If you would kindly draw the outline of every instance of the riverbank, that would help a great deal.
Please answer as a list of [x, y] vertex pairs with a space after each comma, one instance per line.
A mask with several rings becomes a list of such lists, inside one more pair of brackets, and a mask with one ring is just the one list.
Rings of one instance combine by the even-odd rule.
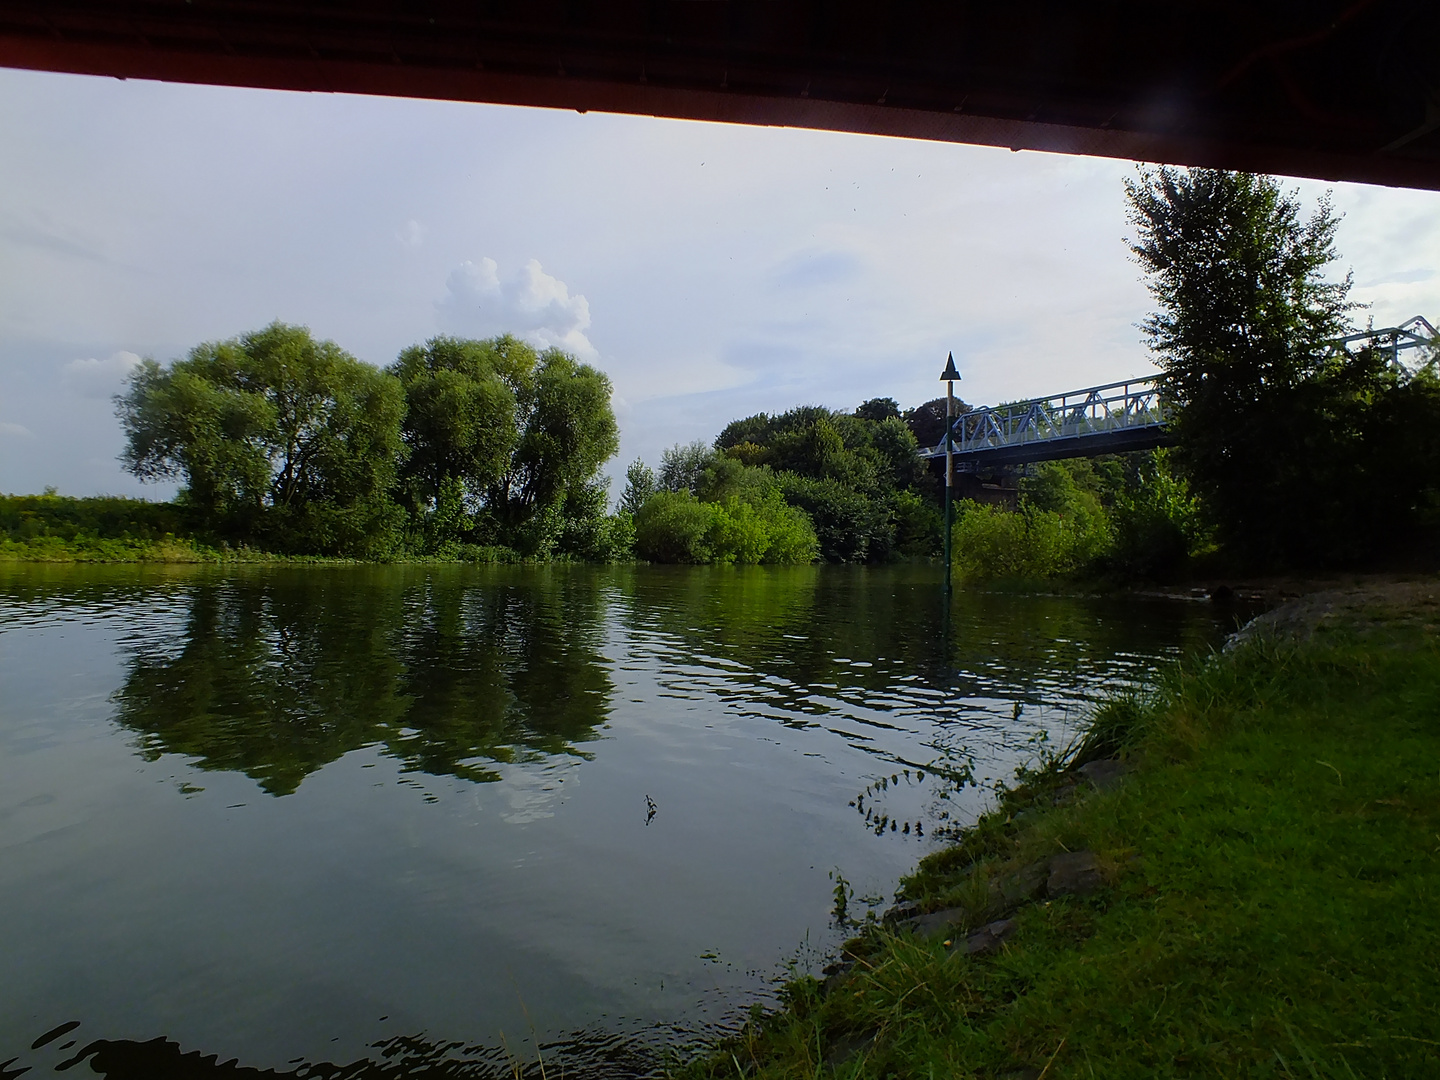
[[823, 982], [803, 977], [786, 987], [784, 1009], [753, 1021], [739, 1036], [688, 1070], [692, 1077], [1143, 1077], [1209, 1075], [1279, 1077], [1434, 1076], [1440, 1061], [1440, 774], [1440, 588], [1432, 579], [1306, 597], [1269, 615], [1225, 653], [1166, 675], [1153, 696], [1109, 702], [1078, 752], [1021, 777], [956, 845], [926, 858], [903, 886], [905, 901], [886, 921], [861, 928], [838, 969]]
[[385, 560], [281, 553], [248, 544], [222, 542], [197, 530], [190, 511], [182, 505], [111, 496], [72, 498], [48, 492], [38, 495], [0, 495], [0, 563], [226, 565], [259, 564], [307, 564], [344, 565], [382, 561], [414, 564], [515, 563], [523, 561], [518, 553], [508, 547], [456, 544], [443, 556], [398, 553]]
[[0, 538], [0, 564], [38, 563], [43, 564], [259, 565], [266, 564], [335, 566], [389, 564], [422, 565], [517, 564], [525, 561], [510, 548], [471, 546], [451, 557], [401, 555], [387, 559], [354, 559], [335, 556], [282, 554], [249, 547], [214, 547], [188, 537], [166, 536], [154, 539], [130, 537], [115, 538], [81, 535], [72, 538], [43, 537], [20, 541]]

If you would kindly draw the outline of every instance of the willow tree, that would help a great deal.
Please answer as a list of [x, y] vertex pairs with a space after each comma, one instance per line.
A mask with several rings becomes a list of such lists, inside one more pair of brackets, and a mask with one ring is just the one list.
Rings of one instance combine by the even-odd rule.
[[456, 540], [473, 525], [472, 515], [481, 508], [482, 495], [505, 473], [518, 436], [516, 429], [517, 390], [534, 364], [533, 351], [513, 340], [475, 341], [443, 337], [404, 350], [390, 370], [405, 388], [406, 410], [401, 433], [409, 451], [401, 472], [402, 496], [413, 516], [423, 523], [431, 548]]
[[319, 553], [382, 554], [396, 543], [400, 516], [390, 496], [402, 450], [399, 434], [404, 401], [397, 382], [329, 341], [316, 341], [307, 328], [276, 323], [237, 338], [198, 345], [166, 367], [148, 359], [136, 370], [116, 404], [127, 441], [120, 458], [127, 470], [144, 480], [178, 479], [182, 484], [181, 497], [212, 531], [289, 550]]
[[562, 534], [566, 509], [584, 506], [603, 514], [605, 497], [595, 498], [600, 468], [618, 450], [618, 428], [610, 402], [611, 384], [603, 373], [556, 348], [541, 353], [509, 335], [487, 340], [439, 338], [403, 351], [390, 370], [404, 386], [407, 408], [402, 435], [410, 451], [401, 476], [412, 511], [433, 524], [432, 541], [442, 543], [466, 538], [515, 546], [529, 554], [545, 554]]

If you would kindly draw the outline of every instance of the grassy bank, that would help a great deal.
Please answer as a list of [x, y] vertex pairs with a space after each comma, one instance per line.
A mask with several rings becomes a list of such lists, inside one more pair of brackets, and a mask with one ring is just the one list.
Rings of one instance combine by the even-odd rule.
[[[1076, 753], [1022, 778], [956, 846], [929, 856], [903, 886], [916, 911], [946, 914], [865, 926], [846, 951], [852, 966], [822, 983], [806, 978], [788, 985], [784, 1010], [755, 1020], [731, 1043], [689, 1071], [695, 1077], [1160, 1077], [1165, 1076], [1440, 1077], [1440, 588], [1414, 588], [1398, 610], [1391, 595], [1311, 610], [1299, 625], [1274, 621], [1287, 636], [1258, 633], [1229, 653], [1169, 674], [1148, 699], [1112, 702], [1100, 710], [1090, 740]], [[1104, 790], [1084, 779], [1078, 765], [1116, 756], [1128, 771], [1117, 781], [1091, 765]]]
[[0, 495], [0, 562], [153, 562], [186, 563], [266, 560], [270, 557], [258, 552], [225, 550], [196, 541], [185, 509], [174, 504], [111, 496], [71, 498], [50, 491], [37, 495]]
[[[166, 563], [170, 564], [351, 563], [359, 560], [326, 556], [283, 554], [248, 545], [230, 544], [198, 535], [189, 511], [182, 505], [113, 496], [79, 498], [63, 496], [49, 491], [39, 495], [0, 495], [0, 563]], [[412, 563], [508, 563], [522, 561], [516, 552], [506, 547], [454, 544], [445, 557], [401, 554], [389, 561]]]

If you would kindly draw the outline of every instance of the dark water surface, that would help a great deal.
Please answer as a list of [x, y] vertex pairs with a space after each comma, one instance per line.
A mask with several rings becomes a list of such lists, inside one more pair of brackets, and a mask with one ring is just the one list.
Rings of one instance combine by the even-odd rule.
[[788, 962], [813, 968], [836, 943], [829, 872], [839, 869], [855, 887], [858, 911], [888, 903], [898, 880], [950, 825], [973, 819], [985, 795], [945, 779], [973, 758], [977, 780], [1008, 776], [1042, 733], [1063, 740], [1103, 686], [1147, 679], [1163, 659], [1215, 646], [1235, 618], [1206, 604], [957, 592], [945, 632], [937, 568], [311, 568], [238, 570], [0, 567], [0, 1060], [44, 1074], [67, 1063], [113, 1076], [204, 1075], [209, 1062], [309, 1076], [408, 1075], [435, 1061], [465, 1061], [461, 1074], [509, 1074], [508, 1063], [546, 1061], [552, 1075], [629, 1075], [653, 1066], [656, 1047], [692, 1044], [767, 997]]

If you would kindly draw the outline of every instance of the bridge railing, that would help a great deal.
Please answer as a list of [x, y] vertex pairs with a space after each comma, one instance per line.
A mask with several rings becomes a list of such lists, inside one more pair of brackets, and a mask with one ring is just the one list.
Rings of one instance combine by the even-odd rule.
[[[1156, 375], [997, 406], [981, 407], [957, 417], [952, 426], [954, 452], [961, 457], [1034, 444], [1164, 427], [1169, 418], [1160, 390], [1160, 376]], [[1330, 343], [1335, 351], [1365, 346], [1388, 352], [1391, 363], [1411, 374], [1440, 363], [1440, 336], [1431, 323], [1419, 315], [1397, 326], [1354, 333]], [[946, 449], [943, 438], [936, 446], [920, 450], [923, 458], [943, 457]], [[1055, 456], [1065, 456], [1071, 448], [1055, 447]], [[1096, 440], [1095, 446], [1113, 445], [1118, 440]], [[1139, 435], [1136, 441], [1144, 443], [1145, 436]]]
[[[952, 428], [954, 453], [963, 454], [1040, 442], [1084, 437], [1123, 430], [1162, 426], [1168, 417], [1160, 395], [1159, 376], [1150, 376], [1008, 404], [978, 408], [956, 418]], [[943, 438], [926, 456], [942, 456], [945, 450]]]
[[1435, 365], [1440, 356], [1440, 335], [1427, 319], [1418, 315], [1395, 327], [1371, 329], [1346, 336], [1332, 343], [1335, 351], [1348, 350], [1355, 346], [1374, 348], [1389, 354], [1390, 363], [1405, 373], [1412, 374], [1422, 368]]

